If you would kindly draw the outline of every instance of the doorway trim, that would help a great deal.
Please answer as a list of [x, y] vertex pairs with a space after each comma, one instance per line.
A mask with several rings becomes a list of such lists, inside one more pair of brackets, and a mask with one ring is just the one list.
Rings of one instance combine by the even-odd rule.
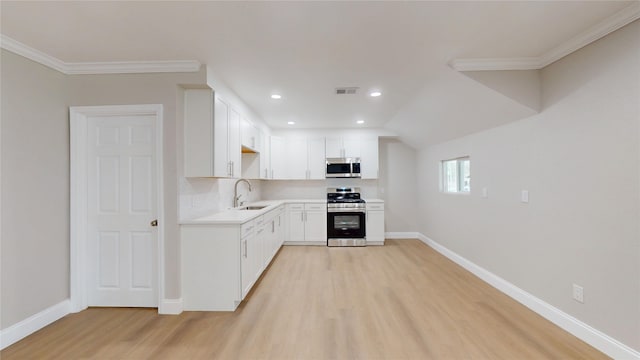
[[159, 225], [157, 229], [157, 262], [158, 310], [163, 302], [165, 285], [164, 242], [164, 206], [163, 155], [163, 106], [159, 104], [143, 104], [139, 105], [81, 106], [70, 107], [70, 270], [70, 312], [75, 313], [83, 310], [88, 307], [87, 293], [88, 289], [86, 274], [87, 264], [86, 260], [88, 221], [87, 214], [88, 196], [88, 117], [95, 116], [149, 115], [155, 117], [156, 135], [155, 141], [156, 147], [157, 211]]

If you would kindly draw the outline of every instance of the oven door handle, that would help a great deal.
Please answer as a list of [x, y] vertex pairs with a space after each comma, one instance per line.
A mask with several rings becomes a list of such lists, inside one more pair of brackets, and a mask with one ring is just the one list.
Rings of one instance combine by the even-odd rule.
[[360, 213], [365, 214], [365, 210], [363, 209], [358, 209], [352, 208], [354, 209], [346, 208], [328, 208], [327, 211], [329, 213]]

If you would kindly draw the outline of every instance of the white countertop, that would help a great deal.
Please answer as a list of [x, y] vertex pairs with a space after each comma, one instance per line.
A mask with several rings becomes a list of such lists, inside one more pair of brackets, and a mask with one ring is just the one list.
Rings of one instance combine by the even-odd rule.
[[[246, 210], [230, 209], [217, 212], [196, 218], [181, 220], [179, 225], [238, 225], [243, 224], [265, 214], [283, 204], [292, 203], [326, 203], [326, 199], [287, 199], [285, 200], [263, 200], [242, 205], [244, 206], [265, 206], [265, 208], [258, 210]], [[384, 201], [380, 199], [365, 199], [369, 203], [383, 203]]]
[[258, 210], [246, 210], [230, 209], [217, 212], [196, 218], [182, 220], [178, 223], [181, 225], [210, 225], [214, 224], [219, 225], [239, 225], [245, 223], [265, 214], [283, 204], [290, 203], [326, 203], [326, 199], [289, 199], [285, 200], [263, 200], [242, 205], [244, 206], [266, 206], [265, 208]]

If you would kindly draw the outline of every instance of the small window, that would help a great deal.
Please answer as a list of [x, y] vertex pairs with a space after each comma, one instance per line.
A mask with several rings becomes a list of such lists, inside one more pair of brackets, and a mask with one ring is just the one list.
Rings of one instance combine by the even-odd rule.
[[444, 160], [441, 162], [442, 170], [442, 190], [446, 193], [470, 193], [470, 157], [462, 157], [449, 160]]

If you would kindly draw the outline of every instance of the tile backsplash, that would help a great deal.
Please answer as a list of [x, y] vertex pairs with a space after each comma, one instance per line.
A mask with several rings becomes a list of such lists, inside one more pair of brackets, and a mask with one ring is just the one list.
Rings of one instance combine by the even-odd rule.
[[[252, 189], [250, 193], [246, 184], [241, 182], [238, 186], [238, 193], [242, 196], [240, 200], [246, 202], [253, 202], [261, 200], [308, 199], [326, 199], [326, 189], [332, 187], [359, 187], [363, 198], [379, 198], [378, 180], [344, 179], [325, 179], [321, 180], [251, 180]], [[181, 220], [192, 219], [228, 209], [233, 206], [234, 185], [238, 179], [208, 178], [182, 178], [180, 182], [180, 195], [179, 202]]]
[[[217, 212], [225, 210], [233, 206], [234, 185], [238, 179], [204, 178], [182, 178], [180, 182], [180, 196], [179, 200], [180, 212], [180, 219], [191, 219]], [[261, 181], [257, 180], [251, 180], [252, 188], [249, 192], [247, 184], [241, 182], [238, 186], [238, 194], [242, 196], [240, 201], [251, 202], [261, 200]]]

